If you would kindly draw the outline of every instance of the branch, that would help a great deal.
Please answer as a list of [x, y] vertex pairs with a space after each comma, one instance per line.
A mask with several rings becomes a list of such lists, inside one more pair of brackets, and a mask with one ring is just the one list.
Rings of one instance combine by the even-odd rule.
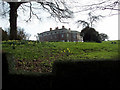
[[99, 9], [100, 10], [106, 10], [107, 9], [116, 11], [120, 11], [120, 9], [118, 9], [118, 4], [120, 4], [120, 0], [115, 0], [117, 1], [111, 0], [106, 0], [98, 3], [87, 5], [81, 6], [77, 6], [75, 7], [79, 7], [81, 10], [74, 12], [77, 13], [85, 11], [89, 11], [93, 10], [94, 11]]
[[110, 8], [102, 8], [102, 10], [108, 9], [111, 10], [120, 11], [120, 9]]
[[[39, 18], [39, 16], [33, 12], [32, 3], [30, 1], [29, 5], [30, 3], [29, 7], [30, 11], [28, 20], [25, 21], [27, 22], [31, 21], [32, 16], [34, 16], [38, 19], [41, 20], [41, 18]], [[25, 6], [26, 6], [26, 5], [25, 4]], [[27, 5], [27, 7], [28, 7], [28, 6]]]
[[39, 2], [44, 9], [48, 11], [51, 15], [53, 17], [57, 17], [60, 22], [62, 20], [60, 19], [67, 18], [65, 19], [69, 18], [73, 18], [72, 17], [73, 12], [68, 9], [63, 3], [61, 0], [61, 4], [65, 7], [64, 8], [60, 8], [60, 2], [58, 2], [54, 0], [55, 2], [56, 3], [50, 2], [46, 2], [42, 3], [44, 2]]
[[[9, 6], [8, 6], [6, 2], [2, 1], [4, 2], [0, 2], [1, 6], [0, 11], [1, 16], [4, 18], [6, 18], [8, 13], [9, 13]], [[8, 7], [6, 7], [7, 5]]]
[[27, 22], [31, 21], [32, 15], [32, 11], [31, 13], [32, 10], [32, 6], [31, 8], [32, 4], [30, 2], [29, 5], [30, 3], [29, 9], [30, 7], [29, 19], [25, 21]]
[[83, 20], [79, 20], [76, 22], [78, 25], [78, 29], [79, 27], [79, 25], [82, 24], [83, 28], [88, 26], [89, 28], [89, 23]]

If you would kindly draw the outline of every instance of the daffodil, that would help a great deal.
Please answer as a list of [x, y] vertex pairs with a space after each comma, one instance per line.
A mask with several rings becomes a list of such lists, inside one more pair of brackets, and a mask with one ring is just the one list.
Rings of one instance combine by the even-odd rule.
[[68, 50], [69, 52], [70, 54], [70, 50]]
[[66, 49], [69, 50], [69, 48]]
[[10, 45], [13, 46], [13, 44]]

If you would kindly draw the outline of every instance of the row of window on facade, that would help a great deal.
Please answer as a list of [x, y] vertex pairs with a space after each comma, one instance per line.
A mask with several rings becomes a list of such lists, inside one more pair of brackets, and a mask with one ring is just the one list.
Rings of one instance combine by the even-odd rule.
[[73, 42], [77, 42], [75, 41], [80, 42], [81, 41], [80, 37], [76, 36], [67, 37], [63, 34], [59, 37], [55, 36], [57, 35], [51, 36], [39, 37], [39, 41], [43, 42], [44, 41], [57, 41], [68, 42], [72, 41]]
[[57, 41], [68, 42], [72, 41], [70, 42], [82, 41], [82, 39], [80, 35], [80, 32], [76, 31], [71, 31], [71, 29], [66, 29], [63, 25], [62, 29], [58, 29], [58, 28], [54, 30], [53, 31], [50, 27], [50, 31], [45, 32], [41, 33], [38, 33], [39, 41], [43, 42], [44, 41]]
[[57, 34], [61, 34], [65, 32], [63, 31], [59, 32], [48, 32], [42, 33], [38, 36], [42, 36], [40, 37], [44, 36]]
[[[65, 34], [61, 34], [61, 36], [62, 38], [67, 37], [68, 39], [69, 35], [70, 34], [63, 35]], [[57, 38], [57, 35], [50, 35], [49, 37], [52, 39]], [[77, 35], [72, 35], [72, 38], [77, 38]], [[42, 35], [40, 38], [43, 37]]]

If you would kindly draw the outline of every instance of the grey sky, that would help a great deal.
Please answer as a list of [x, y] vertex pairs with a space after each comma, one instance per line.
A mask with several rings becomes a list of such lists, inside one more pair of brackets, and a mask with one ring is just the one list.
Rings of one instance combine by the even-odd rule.
[[[49, 18], [50, 14], [45, 11], [41, 9], [40, 12], [36, 12], [39, 13], [40, 13], [41, 21], [39, 20], [35, 17], [33, 17], [31, 22], [26, 23], [24, 20], [27, 20], [29, 15], [29, 12], [23, 13], [22, 12], [20, 8], [18, 10], [18, 26], [19, 26], [25, 29], [26, 32], [31, 34], [31, 35], [30, 39], [33, 40], [37, 39], [33, 36], [36, 35], [38, 34], [36, 33], [40, 33], [46, 31], [50, 30], [49, 29], [49, 28], [53, 28], [53, 29], [57, 27], [61, 28], [63, 24], [66, 28], [72, 28], [70, 29], [80, 31], [82, 30], [82, 26], [81, 25], [78, 29], [77, 26], [77, 24], [75, 22], [78, 20], [85, 20], [87, 21], [88, 16], [86, 12], [82, 12], [76, 13], [74, 14], [74, 18], [67, 20], [65, 21], [69, 21], [69, 24], [61, 23], [57, 20], [59, 22], [56, 22], [54, 18]], [[117, 40], [118, 38], [118, 15], [113, 15], [115, 16], [107, 17], [102, 19], [96, 23], [94, 27], [97, 31], [101, 33], [105, 33], [109, 36], [109, 40]], [[88, 0], [70, 0], [72, 1], [68, 3], [69, 7], [75, 12], [80, 11], [80, 7], [79, 6], [92, 4], [93, 3], [100, 1], [105, 1], [103, 0], [98, 0], [94, 1]], [[4, 28], [2, 29], [9, 27], [9, 17], [8, 19], [4, 19], [0, 18], [0, 27]], [[103, 11], [99, 11], [95, 12], [96, 14], [109, 15], [109, 13], [116, 13], [116, 11], [112, 12], [114, 11], [110, 12], [109, 10], [104, 11], [103, 9]], [[73, 3], [71, 5], [71, 2], [75, 2]], [[29, 10], [30, 9], [26, 10], [29, 11]], [[78, 2], [80, 3], [77, 3]]]

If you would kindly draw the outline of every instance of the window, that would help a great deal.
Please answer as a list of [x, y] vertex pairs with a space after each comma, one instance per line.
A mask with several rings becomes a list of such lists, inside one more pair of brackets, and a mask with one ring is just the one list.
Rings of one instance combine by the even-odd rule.
[[61, 37], [64, 37], [63, 33]]
[[65, 42], [65, 40], [62, 40], [62, 42]]
[[55, 38], [57, 38], [56, 34], [54, 37]]
[[51, 38], [52, 40], [52, 35]]
[[76, 36], [76, 35], [74, 35], [73, 37], [75, 40]]
[[69, 34], [67, 34], [67, 37], [69, 37]]
[[69, 40], [66, 41], [69, 42]]

